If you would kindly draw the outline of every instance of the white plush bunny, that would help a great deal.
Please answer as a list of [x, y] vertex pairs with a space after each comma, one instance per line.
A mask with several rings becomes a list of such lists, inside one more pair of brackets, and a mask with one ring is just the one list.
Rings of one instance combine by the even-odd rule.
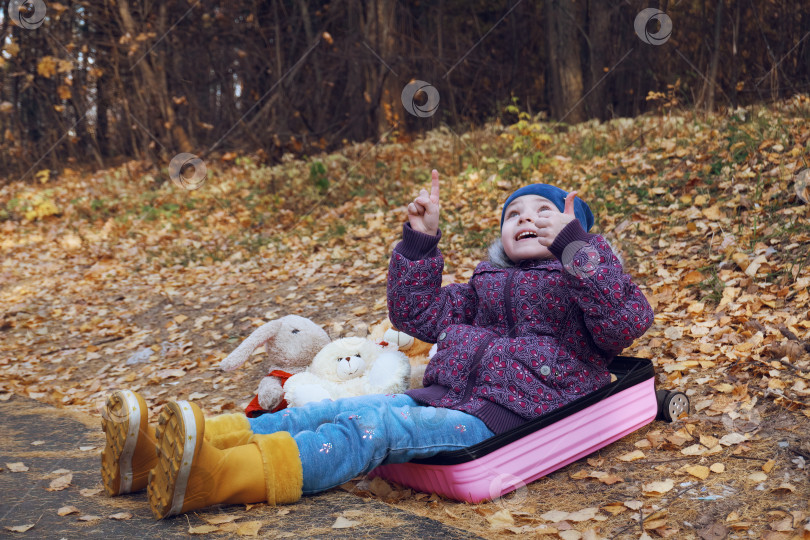
[[400, 352], [383, 346], [368, 339], [356, 337], [348, 337], [335, 340], [323, 347], [313, 360], [307, 370], [289, 378], [284, 387], [286, 402], [292, 407], [301, 406], [307, 403], [327, 399], [337, 399], [362, 395], [396, 393], [402, 392], [408, 388], [410, 373], [410, 364], [407, 356]]
[[264, 345], [267, 357], [266, 365], [268, 376], [263, 377], [258, 386], [257, 395], [246, 412], [252, 417], [251, 411], [272, 411], [281, 405], [284, 392], [281, 382], [287, 379], [279, 373], [294, 374], [308, 366], [319, 351], [331, 341], [328, 334], [319, 326], [309, 319], [295, 315], [288, 315], [262, 325], [247, 338], [229, 355], [221, 361], [220, 368], [226, 371], [232, 371], [243, 364], [256, 348]]

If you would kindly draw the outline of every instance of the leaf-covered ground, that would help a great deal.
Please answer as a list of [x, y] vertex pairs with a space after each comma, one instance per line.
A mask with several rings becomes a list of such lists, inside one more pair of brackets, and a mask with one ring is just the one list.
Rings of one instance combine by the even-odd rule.
[[[428, 181], [431, 167], [442, 173], [442, 249], [446, 258], [446, 282], [466, 280], [498, 232], [499, 206], [513, 189], [534, 180], [578, 190], [597, 215], [596, 229], [610, 240], [657, 312], [654, 327], [626, 353], [654, 359], [659, 387], [684, 390], [693, 402], [690, 415], [672, 424], [657, 422], [497, 502], [470, 505], [359, 478], [343, 488], [486, 537], [521, 534], [555, 537], [808, 538], [810, 443], [810, 233], [807, 168], [810, 151], [810, 101], [802, 95], [789, 101], [710, 117], [685, 112], [564, 127], [522, 116], [512, 125], [493, 123], [460, 135], [445, 127], [416, 140], [396, 136], [376, 144], [356, 144], [336, 153], [264, 167], [247, 156], [227, 155], [207, 161], [208, 178], [200, 189], [187, 191], [135, 161], [103, 171], [40, 171], [28, 181], [8, 183], [0, 191], [0, 401], [16, 394], [95, 415], [112, 388], [132, 388], [142, 393], [155, 414], [166, 400], [193, 399], [209, 414], [240, 409], [255, 392], [259, 365], [224, 374], [217, 363], [259, 324], [287, 313], [302, 314], [325, 326], [331, 337], [362, 334], [386, 317], [385, 275], [389, 253], [398, 239], [407, 204]], [[0, 474], [14, 474], [8, 464], [0, 464]]]

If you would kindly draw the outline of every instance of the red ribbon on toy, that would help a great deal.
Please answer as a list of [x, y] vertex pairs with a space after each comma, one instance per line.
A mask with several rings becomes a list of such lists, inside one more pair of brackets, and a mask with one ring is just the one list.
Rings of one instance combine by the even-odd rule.
[[[274, 413], [287, 408], [288, 404], [284, 399], [271, 411], [264, 410], [260, 405], [258, 399], [258, 394], [251, 401], [246, 408], [245, 411], [246, 416], [250, 418], [254, 418], [267, 413]], [[293, 374], [280, 370], [273, 370], [267, 375], [276, 377], [280, 380], [282, 388], [286, 382]]]

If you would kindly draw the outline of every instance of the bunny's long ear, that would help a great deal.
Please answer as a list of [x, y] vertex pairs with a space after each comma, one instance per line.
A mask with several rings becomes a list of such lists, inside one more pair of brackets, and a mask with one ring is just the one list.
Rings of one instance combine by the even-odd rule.
[[248, 359], [255, 349], [262, 345], [269, 340], [276, 336], [281, 326], [281, 320], [274, 320], [263, 325], [257, 329], [247, 338], [229, 355], [220, 362], [220, 369], [227, 371], [231, 371], [239, 367]]

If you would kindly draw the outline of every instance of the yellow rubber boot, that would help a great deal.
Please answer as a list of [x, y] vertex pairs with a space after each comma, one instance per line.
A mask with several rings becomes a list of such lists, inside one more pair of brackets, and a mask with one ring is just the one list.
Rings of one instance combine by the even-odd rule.
[[229, 414], [224, 414], [205, 419], [205, 430], [204, 439], [217, 448], [222, 449], [243, 445], [249, 443], [253, 435], [248, 418], [242, 413], [233, 413]]
[[150, 470], [157, 461], [155, 442], [148, 425], [148, 409], [143, 398], [135, 392], [124, 390], [119, 390], [110, 395], [102, 412], [102, 428], [106, 436], [106, 443], [102, 453], [101, 471], [104, 488], [109, 495], [114, 496], [139, 491], [146, 487]]
[[[102, 480], [107, 493], [112, 496], [140, 491], [147, 487], [149, 472], [155, 465], [157, 458], [154, 427], [148, 425], [148, 409], [144, 399], [138, 393], [120, 389], [109, 396], [102, 414], [102, 429], [106, 435], [106, 444], [102, 454]], [[216, 416], [205, 420], [205, 439], [217, 448], [222, 449], [247, 444], [253, 435], [247, 417], [241, 412]]]
[[263, 468], [267, 503], [271, 505], [294, 503], [302, 497], [303, 472], [297, 444], [288, 432], [277, 432], [272, 434], [254, 434], [251, 446], [257, 447], [260, 453]]
[[[150, 473], [147, 495], [153, 514], [158, 519], [218, 504], [252, 503], [266, 501], [273, 503], [293, 502], [301, 497], [302, 477], [297, 445], [287, 432], [264, 436], [256, 436], [253, 443], [220, 450], [205, 440], [206, 423], [199, 408], [193, 403], [181, 401], [167, 404], [159, 416], [156, 436], [158, 449], [158, 461]], [[276, 467], [287, 467], [290, 462], [296, 471], [277, 473]], [[275, 485], [278, 480], [292, 485]]]

